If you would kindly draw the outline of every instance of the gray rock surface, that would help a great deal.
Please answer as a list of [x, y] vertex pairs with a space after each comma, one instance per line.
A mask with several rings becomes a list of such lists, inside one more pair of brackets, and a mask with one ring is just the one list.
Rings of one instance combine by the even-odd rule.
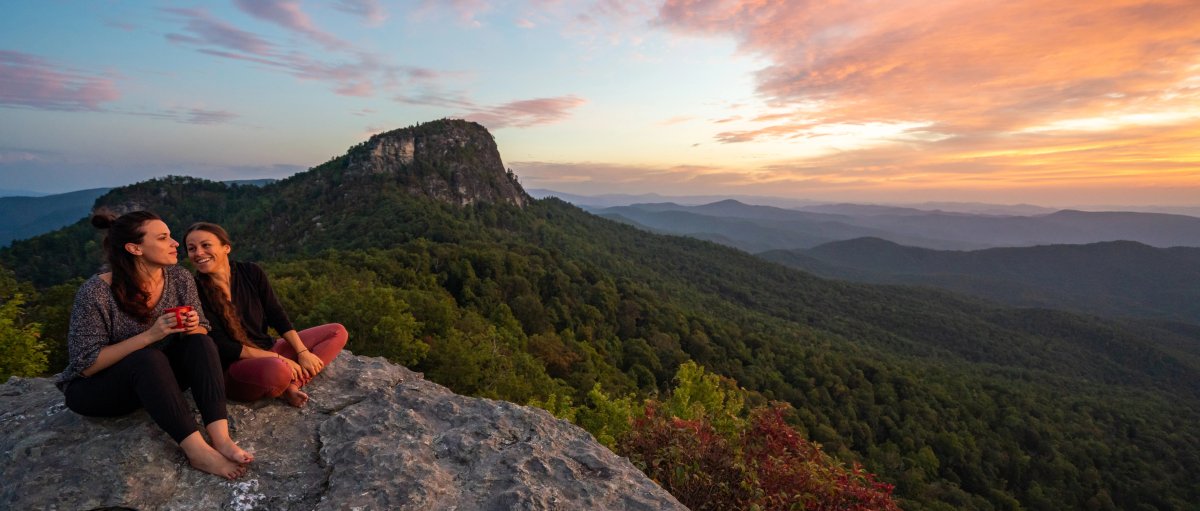
[[232, 482], [191, 469], [175, 444], [141, 411], [114, 419], [84, 418], [66, 409], [50, 378], [11, 379], [0, 388], [0, 509], [50, 509], [73, 510], [107, 508], [213, 510], [411, 509], [479, 510], [686, 509], [624, 459], [594, 441], [588, 433], [541, 410], [498, 401], [460, 396], [382, 358], [359, 357], [345, 352], [306, 389], [312, 398], [304, 409], [295, 409], [275, 399], [229, 406], [234, 437], [257, 457], [246, 477]]

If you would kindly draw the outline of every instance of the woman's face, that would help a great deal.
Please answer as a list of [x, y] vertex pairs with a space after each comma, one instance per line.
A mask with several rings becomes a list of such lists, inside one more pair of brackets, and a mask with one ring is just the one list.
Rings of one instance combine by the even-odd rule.
[[219, 269], [228, 267], [228, 255], [231, 250], [231, 246], [222, 243], [218, 237], [212, 233], [202, 230], [195, 230], [188, 234], [185, 241], [188, 256], [199, 273], [213, 273]]
[[126, 243], [126, 250], [135, 256], [140, 257], [143, 262], [160, 266], [168, 266], [178, 264], [177, 249], [179, 244], [171, 238], [169, 228], [162, 220], [151, 220], [142, 224], [141, 229], [143, 236], [141, 243]]

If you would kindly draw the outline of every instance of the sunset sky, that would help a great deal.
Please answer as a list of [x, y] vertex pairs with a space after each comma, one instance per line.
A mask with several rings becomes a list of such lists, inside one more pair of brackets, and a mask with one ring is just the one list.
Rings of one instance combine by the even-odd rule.
[[582, 194], [654, 192], [667, 195], [762, 195], [820, 200], [869, 202], [972, 201], [1066, 206], [1083, 204], [1200, 205], [1200, 3], [1195, 0], [769, 1], [430, 1], [348, 0], [76, 1], [8, 2], [0, 19], [0, 189], [52, 192], [121, 185], [171, 173], [217, 179], [282, 178], [323, 162], [373, 134], [447, 116], [479, 121], [494, 133], [504, 160], [525, 186]]

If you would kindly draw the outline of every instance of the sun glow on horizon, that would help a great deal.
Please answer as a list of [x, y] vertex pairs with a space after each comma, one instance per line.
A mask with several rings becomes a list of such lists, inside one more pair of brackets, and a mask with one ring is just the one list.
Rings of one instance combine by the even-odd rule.
[[624, 2], [620, 8], [576, 2], [516, 2], [501, 10], [480, 2], [378, 4], [369, 13], [292, 0], [208, 3], [202, 8], [163, 6], [147, 0], [110, 8], [29, 2], [10, 7], [0, 24], [0, 187], [59, 191], [124, 184], [160, 175], [185, 173], [220, 179], [279, 177], [319, 164], [372, 134], [448, 116], [481, 122], [494, 133], [504, 159], [528, 186], [574, 192], [737, 194], [756, 193], [839, 200], [920, 197], [941, 201], [969, 197], [1000, 202], [1095, 202], [1200, 204], [1200, 4], [1181, 0], [1126, 0], [1114, 3], [981, 2], [899, 0], [882, 4], [660, 0]]

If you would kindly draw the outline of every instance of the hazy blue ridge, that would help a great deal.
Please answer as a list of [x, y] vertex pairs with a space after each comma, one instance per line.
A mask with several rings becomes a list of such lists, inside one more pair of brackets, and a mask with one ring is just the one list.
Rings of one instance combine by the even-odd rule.
[[111, 189], [105, 188], [97, 188], [66, 193], [33, 197], [26, 196], [0, 197], [0, 246], [7, 246], [12, 240], [28, 238], [57, 229], [75, 222], [87, 215], [96, 199]]
[[1073, 245], [1065, 244], [966, 251], [943, 251], [904, 246], [877, 238], [861, 238], [825, 244], [808, 250], [762, 252], [761, 257], [828, 277], [875, 283], [928, 285], [984, 298], [1015, 306], [1065, 309], [1116, 317], [1125, 316], [1178, 321], [1200, 324], [1200, 247], [1158, 248], [1135, 242], [1121, 241]]
[[819, 244], [865, 237], [874, 237], [910, 246], [947, 250], [966, 250], [996, 247], [1091, 243], [1123, 240], [1134, 241], [1157, 247], [1187, 246], [1200, 247], [1200, 218], [1184, 215], [1132, 212], [1091, 212], [1064, 210], [1048, 214], [1028, 216], [935, 212], [906, 208], [847, 204], [816, 206], [798, 210], [745, 204], [734, 200], [724, 200], [709, 204], [689, 206], [672, 203], [648, 203], [591, 210], [598, 214], [616, 213], [661, 231], [707, 239], [714, 236], [731, 246], [752, 252], [811, 248]]

